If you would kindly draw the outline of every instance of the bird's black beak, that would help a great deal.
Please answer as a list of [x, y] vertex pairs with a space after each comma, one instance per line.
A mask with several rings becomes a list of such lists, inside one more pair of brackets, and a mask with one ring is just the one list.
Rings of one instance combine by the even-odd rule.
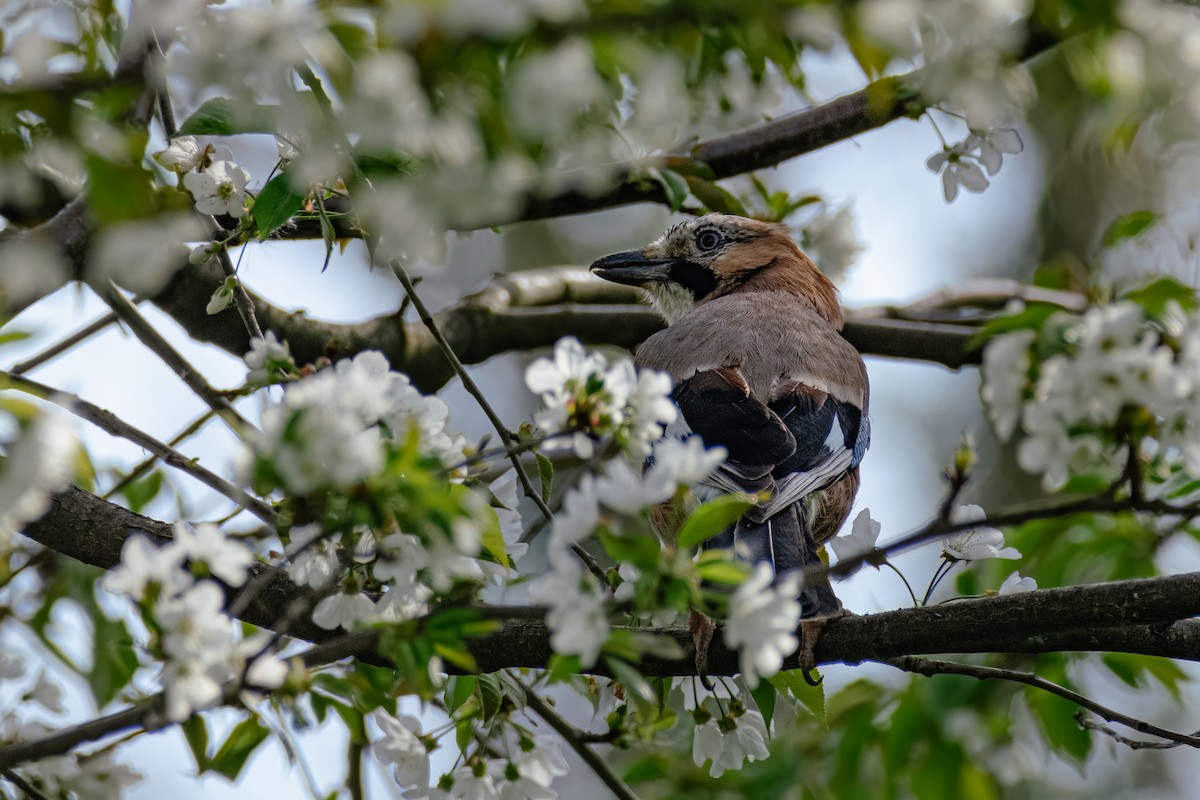
[[591, 271], [600, 277], [616, 283], [639, 286], [645, 283], [669, 280], [673, 259], [662, 257], [650, 257], [637, 250], [616, 253], [600, 258], [591, 265]]

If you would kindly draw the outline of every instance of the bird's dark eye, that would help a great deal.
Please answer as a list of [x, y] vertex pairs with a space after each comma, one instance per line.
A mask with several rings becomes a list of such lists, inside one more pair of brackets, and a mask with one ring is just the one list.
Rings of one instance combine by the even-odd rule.
[[720, 235], [716, 232], [712, 230], [704, 230], [696, 237], [696, 243], [699, 248], [704, 251], [710, 251], [716, 249], [720, 244], [722, 240]]

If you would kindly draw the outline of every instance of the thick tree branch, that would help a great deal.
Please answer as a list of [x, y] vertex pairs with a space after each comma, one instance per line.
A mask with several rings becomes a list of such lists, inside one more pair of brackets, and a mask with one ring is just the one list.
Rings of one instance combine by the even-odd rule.
[[[1200, 661], [1200, 621], [1188, 619], [1200, 614], [1200, 572], [1182, 575], [1044, 590], [852, 617], [830, 622], [815, 648], [818, 663], [854, 663], [920, 654], [993, 652], [1030, 653], [1069, 651], [1107, 651], [1136, 653]], [[44, 545], [86, 563], [109, 570], [119, 562], [121, 547], [128, 536], [139, 532], [162, 544], [170, 540], [170, 525], [128, 511], [74, 487], [55, 497], [49, 513], [26, 527], [25, 534]], [[521, 607], [483, 607], [479, 613], [502, 622], [497, 632], [467, 642], [482, 671], [490, 672], [509, 667], [544, 667], [552, 654], [541, 608]], [[244, 621], [275, 630], [298, 597], [312, 603], [313, 593], [295, 586], [281, 569], [260, 565], [242, 593], [230, 591], [229, 604], [240, 606], [247, 591], [252, 598], [236, 615]], [[386, 657], [377, 651], [374, 632], [338, 637], [304, 619], [290, 621], [288, 635], [314, 642], [326, 642], [338, 658], [354, 656], [374, 664], [387, 664]], [[691, 675], [696, 673], [691, 635], [684, 627], [654, 630], [655, 634], [671, 641], [678, 657], [645, 656], [638, 666], [648, 675]], [[709, 654], [709, 674], [735, 674], [739, 658], [717, 638]]]
[[[602, 281], [580, 267], [551, 267], [500, 275], [481, 290], [432, 315], [432, 320], [463, 364], [477, 364], [502, 353], [549, 347], [562, 336], [572, 335], [589, 345], [610, 344], [631, 349], [665, 325], [657, 312], [641, 303], [639, 290]], [[427, 393], [439, 389], [457, 374], [428, 327], [419, 321], [406, 323], [395, 313], [352, 324], [326, 322], [280, 309], [250, 292], [260, 324], [288, 343], [298, 363], [312, 363], [323, 357], [335, 360], [352, 356], [367, 348], [381, 351], [394, 369], [408, 374], [418, 388]], [[971, 345], [975, 327], [936, 322], [881, 318], [877, 308], [868, 317], [861, 319], [850, 309], [844, 336], [864, 354], [929, 361], [953, 368], [978, 363], [981, 353]], [[207, 315], [203, 302], [224, 278], [218, 266], [210, 264], [181, 271], [167, 288], [151, 300], [181, 324], [195, 340], [210, 342], [239, 357], [249, 350], [249, 336], [232, 314]]]

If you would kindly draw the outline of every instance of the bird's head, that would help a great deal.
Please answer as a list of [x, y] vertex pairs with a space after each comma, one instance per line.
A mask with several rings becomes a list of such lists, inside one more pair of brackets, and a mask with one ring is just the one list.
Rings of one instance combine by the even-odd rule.
[[696, 305], [734, 292], [790, 292], [811, 304], [817, 313], [840, 329], [843, 319], [835, 288], [789, 236], [785, 226], [730, 215], [710, 214], [676, 224], [642, 249], [611, 254], [592, 263], [591, 270], [600, 277], [618, 283], [636, 286], [645, 290], [669, 324], [675, 323]]

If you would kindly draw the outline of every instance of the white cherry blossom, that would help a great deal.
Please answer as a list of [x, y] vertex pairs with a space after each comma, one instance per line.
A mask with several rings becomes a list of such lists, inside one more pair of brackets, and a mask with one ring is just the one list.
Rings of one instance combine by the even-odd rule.
[[365, 594], [355, 591], [353, 592], [339, 592], [321, 599], [313, 610], [312, 617], [313, 623], [327, 630], [334, 630], [340, 627], [346, 630], [352, 630], [357, 623], [370, 619], [375, 613], [375, 604]]
[[[943, 549], [948, 558], [967, 561], [996, 558], [1007, 559], [1016, 559], [1022, 557], [1018, 550], [1011, 547], [1004, 547], [1005, 542], [1003, 532], [993, 527], [981, 526], [964, 530], [954, 534], [943, 541]], [[951, 519], [956, 523], [965, 523], [986, 519], [986, 513], [979, 505], [961, 505], [954, 512]]]
[[758, 685], [760, 678], [776, 674], [782, 666], [785, 657], [795, 652], [800, 643], [795, 635], [800, 619], [801, 607], [798, 598], [802, 582], [802, 573], [794, 572], [783, 576], [773, 586], [774, 574], [769, 564], [758, 563], [751, 574], [735, 591], [730, 603], [728, 619], [724, 632], [725, 639], [729, 646], [740, 650], [739, 657], [742, 677], [751, 689]]
[[[872, 518], [869, 509], [864, 508], [855, 518], [852, 524], [850, 533], [837, 536], [828, 542], [838, 559], [838, 563], [866, 556], [876, 550], [878, 537], [881, 529], [881, 524]], [[846, 577], [855, 573], [862, 565], [857, 565]], [[878, 564], [874, 564], [876, 570], [880, 568]]]
[[250, 567], [254, 562], [254, 556], [245, 545], [230, 538], [215, 524], [203, 523], [192, 527], [178, 522], [173, 528], [175, 540], [172, 546], [176, 552], [194, 565], [203, 564], [211, 574], [230, 586], [238, 587], [244, 584]]
[[243, 213], [246, 197], [245, 191], [251, 176], [245, 168], [232, 161], [214, 161], [202, 172], [190, 173], [184, 176], [184, 185], [192, 194], [198, 211], [204, 214], [239, 217]]
[[371, 716], [380, 729], [382, 736], [371, 743], [372, 752], [381, 763], [394, 766], [393, 774], [398, 785], [404, 790], [428, 788], [430, 780], [430, 762], [428, 749], [420, 738], [421, 722], [416, 717], [406, 714], [394, 717], [379, 709]]
[[1006, 595], [1027, 592], [1036, 590], [1038, 587], [1036, 580], [1031, 577], [1022, 577], [1018, 572], [1014, 571], [1002, 583], [997, 592], [1000, 595]]

